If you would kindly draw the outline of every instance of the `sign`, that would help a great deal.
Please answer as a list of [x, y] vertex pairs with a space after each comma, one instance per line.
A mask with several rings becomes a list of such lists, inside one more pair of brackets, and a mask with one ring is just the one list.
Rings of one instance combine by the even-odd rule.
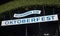
[[19, 25], [23, 24], [34, 23], [43, 22], [56, 21], [58, 20], [58, 15], [56, 13], [55, 15], [51, 15], [43, 16], [36, 17], [28, 18], [20, 19], [10, 20], [2, 21], [1, 26], [14, 25], [16, 25], [21, 24]]
[[17, 18], [23, 17], [33, 14], [40, 14], [41, 12], [41, 10], [30, 10], [32, 11], [28, 11], [24, 13], [20, 14], [14, 14], [14, 17]]

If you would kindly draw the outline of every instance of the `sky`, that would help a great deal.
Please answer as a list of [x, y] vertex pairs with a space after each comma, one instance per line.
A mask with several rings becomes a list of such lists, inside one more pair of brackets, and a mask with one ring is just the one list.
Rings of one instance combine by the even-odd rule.
[[0, 5], [4, 4], [11, 1], [13, 0], [0, 0]]

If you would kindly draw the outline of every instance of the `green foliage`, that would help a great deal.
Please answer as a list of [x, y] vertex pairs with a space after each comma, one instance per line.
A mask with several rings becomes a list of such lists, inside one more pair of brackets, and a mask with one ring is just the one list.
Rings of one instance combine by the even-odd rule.
[[51, 5], [49, 6], [55, 5], [60, 6], [60, 0], [15, 0], [13, 1], [12, 1], [2, 5], [0, 5], [0, 13], [2, 13], [9, 10], [14, 9], [18, 7], [26, 6], [31, 5], [37, 5], [35, 4], [42, 5]]

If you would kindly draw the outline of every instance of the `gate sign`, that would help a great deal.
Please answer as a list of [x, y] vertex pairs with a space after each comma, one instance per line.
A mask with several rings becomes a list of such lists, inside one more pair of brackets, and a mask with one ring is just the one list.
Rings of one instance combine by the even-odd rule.
[[16, 25], [21, 24], [19, 25], [23, 24], [34, 23], [43, 22], [56, 21], [58, 20], [58, 15], [56, 14], [54, 15], [42, 16], [36, 17], [26, 18], [22, 19], [18, 19], [10, 20], [2, 21], [1, 26], [14, 25]]
[[14, 14], [14, 17], [17, 18], [23, 17], [33, 14], [40, 14], [41, 12], [41, 10], [30, 10], [32, 11], [28, 11], [24, 13], [20, 14]]

